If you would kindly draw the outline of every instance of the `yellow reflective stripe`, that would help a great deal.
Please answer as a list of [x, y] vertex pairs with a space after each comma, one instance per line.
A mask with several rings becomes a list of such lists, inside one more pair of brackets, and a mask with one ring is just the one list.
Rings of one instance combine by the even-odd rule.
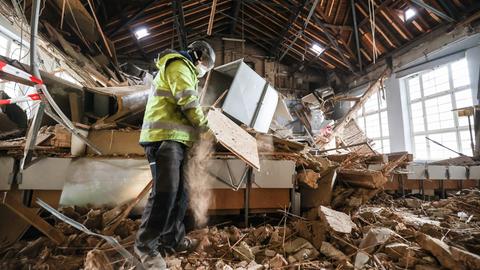
[[158, 129], [175, 130], [182, 131], [190, 133], [194, 133], [195, 129], [191, 126], [175, 123], [160, 121], [155, 121], [153, 122], [144, 122], [142, 126], [142, 129]]
[[201, 105], [199, 104], [198, 100], [194, 100], [186, 104], [181, 107], [183, 112], [184, 111], [190, 109], [195, 108]]
[[195, 96], [199, 95], [198, 94], [197, 91], [193, 90], [184, 90], [180, 92], [175, 95], [175, 99], [178, 100], [184, 97]]

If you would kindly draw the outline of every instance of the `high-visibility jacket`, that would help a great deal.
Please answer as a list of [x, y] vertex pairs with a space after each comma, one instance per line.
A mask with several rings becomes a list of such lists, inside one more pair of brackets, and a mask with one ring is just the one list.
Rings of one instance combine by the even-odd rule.
[[159, 71], [152, 83], [152, 89], [147, 102], [140, 138], [140, 143], [146, 143], [157, 142], [165, 140], [172, 140], [180, 142], [190, 146], [196, 139], [200, 128], [206, 127], [207, 123], [206, 117], [200, 107], [197, 89], [198, 82], [196, 69], [192, 62], [184, 56], [174, 50], [170, 50], [160, 55], [156, 65]]

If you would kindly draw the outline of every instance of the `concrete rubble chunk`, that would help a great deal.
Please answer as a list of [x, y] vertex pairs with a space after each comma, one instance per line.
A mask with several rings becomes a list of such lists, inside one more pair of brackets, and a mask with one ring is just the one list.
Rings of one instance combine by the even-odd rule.
[[385, 253], [386, 253], [390, 256], [397, 259], [408, 256], [412, 256], [413, 251], [408, 244], [400, 243], [393, 243], [385, 246]]
[[299, 237], [285, 243], [284, 248], [285, 252], [289, 254], [292, 253], [294, 253], [298, 251], [303, 248], [311, 246], [311, 245], [306, 239], [302, 238]]
[[277, 255], [269, 260], [269, 267], [272, 269], [281, 269], [285, 266], [289, 264], [288, 263], [282, 255], [278, 254]]
[[270, 249], [266, 249], [265, 252], [265, 256], [269, 257], [273, 257], [278, 253], [275, 251]]
[[450, 269], [465, 269], [460, 264], [456, 262], [450, 250], [450, 246], [439, 239], [437, 239], [422, 233], [419, 233], [416, 237], [416, 242], [424, 249], [428, 251], [435, 256], [436, 259], [440, 262], [443, 267]]
[[253, 254], [252, 250], [248, 244], [244, 241], [241, 241], [237, 246], [233, 247], [235, 257], [236, 257], [243, 260], [247, 260], [247, 263], [255, 259], [255, 255]]
[[165, 260], [167, 264], [167, 267], [172, 270], [181, 270], [182, 268], [182, 262], [179, 258], [173, 257], [167, 257]]
[[341, 251], [334, 247], [331, 243], [327, 242], [322, 242], [320, 253], [321, 253], [327, 257], [330, 258], [334, 259], [337, 261], [349, 261], [348, 257]]
[[364, 237], [361, 242], [359, 246], [360, 250], [357, 253], [355, 259], [355, 268], [362, 269], [365, 265], [370, 259], [370, 254], [372, 254], [375, 249], [379, 246], [387, 242], [393, 235], [397, 235], [395, 232], [387, 228], [381, 227], [372, 227]]
[[343, 233], [351, 233], [353, 229], [357, 228], [356, 224], [351, 220], [350, 216], [342, 212], [336, 211], [324, 206], [319, 206], [319, 215], [322, 220], [327, 224], [330, 229], [336, 232]]
[[260, 270], [264, 269], [264, 266], [255, 262], [256, 261], [252, 261], [246, 266], [247, 270]]
[[302, 250], [297, 251], [293, 256], [295, 259], [295, 260], [300, 262], [305, 261], [312, 260], [318, 257], [319, 253], [310, 243], [309, 246], [301, 249]]

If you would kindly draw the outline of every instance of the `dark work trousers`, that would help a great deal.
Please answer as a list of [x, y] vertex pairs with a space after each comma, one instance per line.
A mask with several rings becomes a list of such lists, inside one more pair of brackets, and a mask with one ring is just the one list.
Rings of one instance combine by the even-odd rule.
[[142, 221], [138, 231], [135, 245], [140, 252], [148, 253], [152, 256], [156, 255], [159, 249], [168, 249], [175, 248], [183, 239], [185, 235], [184, 218], [188, 203], [184, 171], [184, 164], [186, 164], [188, 148], [181, 143], [174, 141], [162, 141], [144, 147], [150, 166], [153, 179], [153, 186], [142, 216]]

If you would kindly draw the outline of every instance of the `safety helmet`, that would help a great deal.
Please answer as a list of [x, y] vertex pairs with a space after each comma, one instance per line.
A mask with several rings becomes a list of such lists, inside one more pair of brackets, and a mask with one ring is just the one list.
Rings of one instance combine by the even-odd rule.
[[204, 41], [196, 41], [192, 43], [187, 47], [188, 54], [189, 53], [192, 57], [194, 61], [194, 62], [201, 61], [203, 65], [205, 65], [208, 69], [209, 70], [213, 68], [215, 63], [215, 53], [213, 49], [210, 44]]

